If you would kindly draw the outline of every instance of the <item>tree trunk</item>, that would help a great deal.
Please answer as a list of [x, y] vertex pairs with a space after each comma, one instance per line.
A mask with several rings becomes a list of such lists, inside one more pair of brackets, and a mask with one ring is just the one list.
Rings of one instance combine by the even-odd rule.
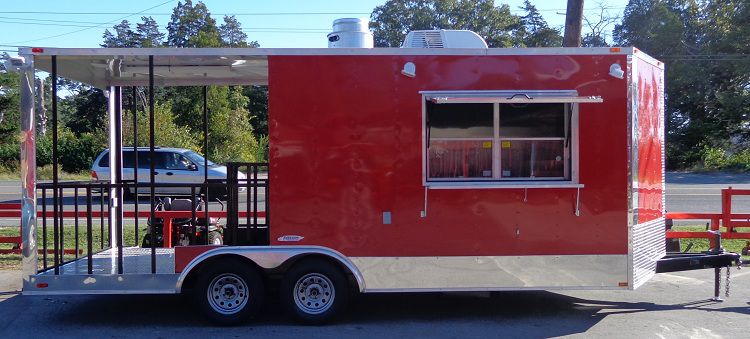
[[563, 43], [563, 47], [581, 47], [582, 16], [584, 3], [584, 0], [568, 0], [565, 24], [565, 29]]
[[45, 88], [44, 83], [41, 79], [37, 78], [36, 81], [36, 90], [37, 94], [36, 98], [37, 114], [37, 133], [41, 136], [45, 136], [46, 134], [47, 114], [45, 106]]

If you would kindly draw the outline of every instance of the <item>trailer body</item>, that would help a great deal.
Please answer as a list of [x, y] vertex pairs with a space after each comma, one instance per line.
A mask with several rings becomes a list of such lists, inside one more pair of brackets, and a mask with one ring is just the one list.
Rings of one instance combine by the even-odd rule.
[[[515, 54], [472, 56], [442, 55], [312, 56], [277, 56], [269, 58], [271, 199], [275, 217], [271, 233], [272, 244], [314, 244], [338, 250], [353, 261], [365, 277], [366, 291], [524, 289], [635, 288], [652, 276], [656, 261], [664, 255], [664, 166], [663, 65], [632, 48], [633, 53], [567, 54], [563, 51], [544, 55], [526, 54], [522, 48]], [[578, 97], [599, 96], [604, 102], [572, 104], [572, 178], [556, 181], [433, 182], [426, 178], [427, 128], [425, 118], [426, 93], [507, 95], [562, 90], [577, 92]], [[614, 63], [627, 72], [623, 80], [607, 74]], [[416, 65], [416, 77], [404, 76], [401, 71], [406, 62]]]
[[[305, 256], [326, 257], [342, 265], [363, 292], [592, 289], [635, 289], [654, 275], [657, 260], [664, 256], [664, 84], [662, 63], [633, 48], [452, 49], [49, 49], [21, 50], [40, 69], [118, 93], [120, 87], [149, 85], [153, 86], [220, 85], [269, 85], [269, 178], [265, 181], [252, 176], [246, 183], [266, 183], [268, 240], [248, 246], [176, 250], [126, 247], [117, 238], [122, 229], [121, 183], [112, 175], [109, 210], [113, 246], [104, 252], [37, 271], [34, 139], [24, 139], [23, 183], [25, 294], [118, 293], [180, 293], [201, 264], [222, 256], [243, 257], [264, 270], [280, 270]], [[110, 149], [121, 149], [121, 99], [110, 97]], [[25, 107], [22, 116], [33, 121], [33, 107]], [[24, 131], [33, 135], [33, 122]], [[22, 96], [34, 95], [30, 86]]]

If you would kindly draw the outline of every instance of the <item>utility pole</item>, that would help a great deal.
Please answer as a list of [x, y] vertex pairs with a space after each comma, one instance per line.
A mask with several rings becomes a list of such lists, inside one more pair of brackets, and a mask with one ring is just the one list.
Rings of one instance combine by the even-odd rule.
[[567, 5], [564, 36], [563, 43], [563, 47], [581, 47], [582, 16], [583, 12], [584, 0], [568, 0]]

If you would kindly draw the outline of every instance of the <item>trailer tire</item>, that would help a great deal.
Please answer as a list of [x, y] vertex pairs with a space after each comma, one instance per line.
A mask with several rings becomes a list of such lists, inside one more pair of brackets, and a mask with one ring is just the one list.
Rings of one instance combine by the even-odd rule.
[[328, 261], [319, 259], [307, 259], [296, 264], [284, 274], [280, 289], [282, 303], [290, 315], [303, 324], [312, 325], [324, 324], [330, 321], [347, 306], [349, 294], [349, 286], [348, 281], [341, 269]]
[[258, 272], [246, 263], [236, 260], [222, 260], [213, 262], [207, 268], [200, 273], [194, 293], [194, 297], [199, 307], [211, 322], [221, 326], [230, 326], [239, 324], [248, 318], [257, 314], [263, 302], [264, 290], [263, 282]]

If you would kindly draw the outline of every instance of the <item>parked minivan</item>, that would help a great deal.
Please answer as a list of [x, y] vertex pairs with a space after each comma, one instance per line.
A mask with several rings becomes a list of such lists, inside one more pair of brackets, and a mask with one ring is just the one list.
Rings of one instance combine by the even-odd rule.
[[[204, 182], [204, 157], [192, 150], [177, 148], [155, 147], [155, 183], [180, 183], [199, 184]], [[149, 147], [139, 147], [137, 151], [138, 169], [138, 182], [145, 185], [139, 189], [139, 194], [146, 194], [151, 191], [147, 186], [150, 181], [149, 171], [150, 167]], [[91, 171], [92, 180], [109, 180], [109, 150], [105, 149], [95, 158]], [[133, 147], [123, 147], [123, 180], [128, 181], [134, 180], [134, 172], [136, 152]], [[227, 167], [220, 165], [208, 160], [208, 181], [227, 180]], [[191, 195], [191, 187], [156, 187], [155, 192], [161, 195], [167, 194], [172, 195]], [[209, 191], [210, 196], [224, 196], [227, 192], [220, 190], [215, 192]], [[133, 187], [124, 193], [131, 196], [135, 191]], [[238, 179], [246, 179], [246, 174], [239, 172]], [[204, 192], [196, 190], [196, 194]]]

